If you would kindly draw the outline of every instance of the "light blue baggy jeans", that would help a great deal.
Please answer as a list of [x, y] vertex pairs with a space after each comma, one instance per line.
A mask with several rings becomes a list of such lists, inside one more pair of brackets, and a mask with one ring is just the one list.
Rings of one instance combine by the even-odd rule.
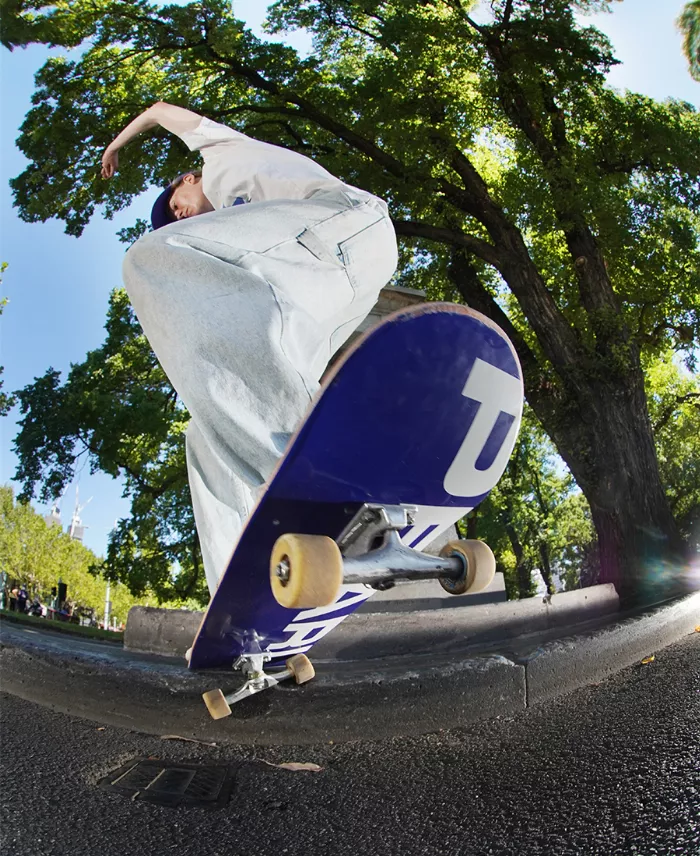
[[142, 237], [127, 252], [123, 268], [125, 285], [140, 323], [163, 368], [191, 416], [186, 435], [188, 477], [208, 587], [213, 594], [261, 486], [268, 480], [319, 386], [319, 380], [331, 356], [367, 316], [395, 269], [397, 261], [396, 237], [384, 202], [368, 194], [347, 187], [301, 200], [279, 200], [241, 205], [176, 222]]

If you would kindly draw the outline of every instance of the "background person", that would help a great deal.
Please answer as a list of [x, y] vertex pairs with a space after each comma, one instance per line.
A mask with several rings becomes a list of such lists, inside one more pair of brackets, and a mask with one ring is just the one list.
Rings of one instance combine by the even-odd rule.
[[28, 598], [28, 594], [25, 586], [22, 585], [17, 595], [17, 611], [23, 614], [26, 612], [26, 606]]

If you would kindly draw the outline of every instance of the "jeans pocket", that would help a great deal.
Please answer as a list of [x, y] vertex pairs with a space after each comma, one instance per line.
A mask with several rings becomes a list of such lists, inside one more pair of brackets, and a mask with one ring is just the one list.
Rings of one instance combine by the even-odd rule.
[[361, 298], [369, 293], [376, 293], [388, 283], [395, 271], [398, 261], [398, 253], [394, 229], [388, 217], [381, 217], [341, 243], [340, 250], [346, 269], [347, 274], [356, 295]]
[[315, 232], [313, 228], [308, 228], [296, 238], [297, 242], [307, 250], [319, 260], [326, 263], [339, 267], [343, 267], [343, 262], [340, 256], [338, 245], [326, 242]]

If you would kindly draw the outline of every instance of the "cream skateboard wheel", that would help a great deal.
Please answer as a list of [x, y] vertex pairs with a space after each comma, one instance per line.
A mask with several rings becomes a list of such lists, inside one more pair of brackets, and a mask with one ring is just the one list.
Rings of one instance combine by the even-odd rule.
[[203, 693], [202, 697], [212, 718], [215, 719], [221, 719], [231, 714], [231, 709], [221, 689], [216, 689]]
[[458, 579], [443, 577], [439, 578], [440, 583], [445, 590], [451, 594], [476, 593], [482, 591], [490, 585], [495, 575], [496, 566], [494, 554], [487, 544], [478, 540], [451, 541], [440, 550], [440, 557], [458, 556], [462, 558], [466, 566], [464, 575]]
[[286, 534], [278, 538], [272, 550], [270, 564], [270, 581], [273, 595], [279, 604], [287, 608], [316, 608], [333, 603], [339, 592], [343, 577], [343, 560], [339, 547], [332, 539], [326, 536], [299, 534]]
[[297, 684], [305, 683], [311, 680], [315, 677], [315, 670], [310, 660], [303, 654], [298, 654], [288, 659], [285, 664], [288, 670], [292, 673]]

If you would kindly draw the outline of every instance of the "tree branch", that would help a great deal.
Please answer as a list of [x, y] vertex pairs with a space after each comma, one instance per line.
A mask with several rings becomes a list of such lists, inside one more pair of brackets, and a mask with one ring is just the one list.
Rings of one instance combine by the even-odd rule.
[[[181, 478], [181, 474], [175, 473], [163, 481], [160, 485], [156, 487], [150, 484], [138, 473], [131, 467], [122, 460], [115, 459], [115, 463], [117, 467], [125, 471], [136, 483], [141, 491], [150, 495], [152, 500], [156, 500], [175, 484]], [[98, 448], [87, 439], [79, 432], [75, 435], [84, 445], [86, 450], [98, 458], [100, 453]]]
[[495, 29], [491, 29], [485, 38], [484, 44], [494, 66], [498, 82], [499, 100], [503, 110], [514, 126], [522, 131], [530, 142], [542, 163], [551, 194], [556, 218], [563, 233], [574, 265], [582, 305], [589, 315], [598, 343], [604, 348], [611, 341], [627, 340], [628, 334], [623, 323], [619, 329], [609, 324], [609, 318], [598, 324], [599, 313], [619, 315], [619, 307], [605, 265], [601, 250], [585, 218], [577, 206], [577, 186], [571, 172], [574, 164], [564, 162], [570, 160], [569, 148], [563, 111], [558, 107], [546, 82], [542, 79], [541, 86], [552, 130], [552, 140], [548, 139], [532, 110], [528, 98], [513, 69], [508, 51]]
[[207, 52], [217, 61], [228, 66], [238, 75], [247, 81], [251, 86], [299, 107], [303, 110], [305, 116], [367, 156], [394, 176], [405, 179], [409, 172], [408, 167], [400, 161], [382, 149], [374, 142], [358, 134], [319, 109], [308, 100], [264, 77], [256, 70], [235, 59], [222, 56], [210, 45], [206, 45]]
[[696, 408], [700, 411], [700, 392], [694, 392], [679, 396], [676, 396], [672, 404], [668, 406], [664, 412], [653, 426], [653, 431], [656, 433], [666, 425], [677, 410], [679, 406], [690, 401], [697, 400]]
[[472, 262], [462, 249], [455, 249], [452, 254], [447, 273], [450, 280], [467, 304], [483, 314], [501, 327], [513, 344], [517, 352], [524, 370], [526, 364], [532, 371], [539, 370], [537, 358], [526, 343], [522, 335], [513, 324], [508, 316], [483, 284]]
[[[598, 169], [601, 173], [606, 175], [619, 174], [630, 174], [636, 170], [644, 168], [645, 170], [655, 173], [663, 170], [663, 166], [656, 164], [649, 158], [655, 153], [649, 153], [648, 159], [629, 159], [621, 158], [616, 161], [612, 161], [605, 159], [598, 161], [596, 165]], [[663, 154], [661, 151], [657, 154]]]
[[419, 237], [464, 248], [495, 268], [500, 270], [501, 260], [496, 247], [488, 242], [460, 231], [416, 221], [399, 220], [391, 219], [397, 234], [406, 237]]
[[[574, 399], [569, 398], [564, 386], [552, 381], [542, 363], [541, 357], [532, 350], [522, 334], [515, 326], [493, 296], [486, 288], [472, 262], [463, 249], [455, 249], [447, 272], [450, 280], [468, 305], [480, 312], [493, 321], [504, 331], [514, 346], [522, 368], [525, 392], [528, 401], [542, 423], [549, 425], [557, 425], [556, 414], [561, 412], [562, 408], [568, 406], [575, 412], [576, 406]], [[559, 449], [557, 432], [555, 431], [549, 434]]]

